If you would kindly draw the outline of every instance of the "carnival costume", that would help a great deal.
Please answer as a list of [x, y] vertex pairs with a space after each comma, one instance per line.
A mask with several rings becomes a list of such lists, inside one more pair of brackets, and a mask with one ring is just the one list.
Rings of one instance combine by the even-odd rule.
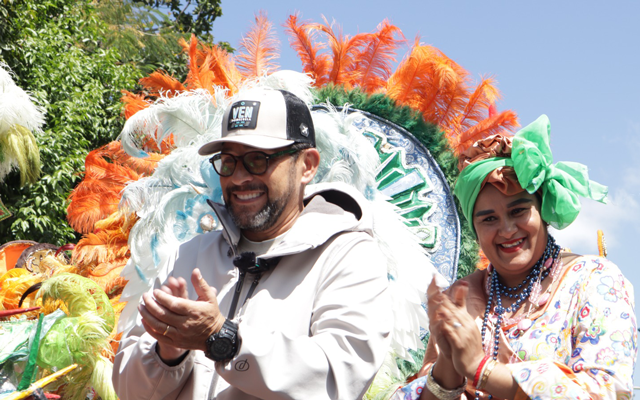
[[[631, 398], [633, 391], [632, 377], [636, 356], [637, 335], [632, 286], [613, 263], [603, 258], [594, 256], [573, 256], [565, 266], [559, 256], [559, 247], [550, 235], [545, 252], [522, 283], [514, 288], [506, 288], [498, 279], [498, 273], [492, 266], [462, 279], [469, 283], [467, 309], [481, 331], [486, 357], [479, 366], [475, 381], [466, 385], [466, 398], [492, 398], [481, 390], [497, 361], [506, 364], [519, 387], [516, 398], [569, 398], [576, 399], [607, 398]], [[589, 180], [584, 166], [576, 163], [553, 163], [549, 146], [549, 122], [545, 115], [514, 135], [512, 149], [510, 139], [497, 136], [480, 141], [467, 153], [471, 159], [461, 161], [463, 168], [454, 191], [459, 199], [466, 218], [470, 221], [477, 196], [485, 183], [493, 183], [503, 194], [512, 195], [523, 189], [530, 193], [541, 192], [541, 216], [544, 221], [560, 229], [574, 221], [580, 209], [578, 195], [604, 202], [607, 192], [605, 187]], [[417, 399], [429, 380], [428, 374], [410, 383], [395, 394], [394, 399]], [[437, 354], [435, 340], [429, 342], [424, 365], [435, 362]], [[509, 307], [503, 307], [501, 301], [507, 297], [518, 299]], [[515, 313], [521, 306], [524, 310], [515, 318], [505, 318], [505, 312]], [[552, 282], [542, 293], [541, 281], [551, 278]]]

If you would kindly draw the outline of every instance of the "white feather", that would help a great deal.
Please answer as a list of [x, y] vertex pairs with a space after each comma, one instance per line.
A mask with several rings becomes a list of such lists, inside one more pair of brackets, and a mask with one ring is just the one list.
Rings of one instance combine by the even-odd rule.
[[362, 136], [362, 131], [356, 128], [355, 121], [362, 116], [359, 112], [349, 113], [347, 106], [340, 112], [336, 111], [332, 106], [328, 105], [329, 112], [318, 111], [313, 113], [314, 125], [316, 129], [316, 137], [317, 147], [321, 155], [321, 164], [314, 182], [345, 182], [355, 187], [365, 195], [375, 186], [375, 177], [377, 169], [380, 164], [379, 157], [375, 149], [366, 137]]
[[223, 113], [217, 111], [211, 95], [207, 90], [201, 89], [191, 92], [187, 92], [171, 98], [163, 98], [159, 105], [158, 116], [161, 134], [155, 138], [159, 142], [173, 133], [176, 147], [188, 146], [196, 142], [208, 141], [212, 140], [215, 133], [220, 131]]
[[144, 218], [155, 210], [157, 205], [161, 200], [163, 196], [170, 192], [173, 188], [172, 182], [168, 179], [152, 177], [144, 177], [136, 181], [129, 182], [123, 190], [119, 206], [119, 208], [129, 214], [135, 212], [139, 218]]
[[148, 140], [152, 140], [155, 136], [155, 132], [159, 129], [159, 121], [154, 109], [150, 106], [137, 112], [127, 120], [123, 129], [118, 138], [121, 142], [126, 153], [134, 157], [143, 158], [147, 156], [145, 144]]
[[313, 79], [307, 74], [289, 70], [281, 70], [273, 73], [260, 79], [258, 84], [261, 86], [289, 91], [304, 101], [308, 105], [313, 104], [314, 98], [313, 94], [311, 91], [311, 86], [313, 83]]
[[184, 148], [177, 148], [159, 162], [153, 176], [162, 179], [167, 179], [171, 181], [175, 187], [192, 183], [201, 184], [204, 182], [200, 172], [200, 163], [206, 158], [198, 154], [198, 150], [201, 146], [200, 143]]
[[0, 62], [0, 135], [5, 134], [9, 129], [15, 125], [20, 125], [32, 132], [38, 132], [45, 122], [44, 118], [45, 112], [44, 108], [36, 105], [36, 100], [26, 92], [15, 84], [11, 76], [9, 67], [5, 64]]
[[140, 157], [145, 155], [147, 150], [143, 144], [147, 141], [152, 140], [158, 145], [172, 134], [175, 147], [185, 147], [198, 143], [203, 144], [220, 136], [222, 113], [215, 104], [217, 104], [213, 96], [206, 90], [200, 89], [183, 93], [173, 97], [159, 97], [154, 104], [147, 108], [139, 111], [128, 119], [119, 137], [126, 152], [133, 156]]

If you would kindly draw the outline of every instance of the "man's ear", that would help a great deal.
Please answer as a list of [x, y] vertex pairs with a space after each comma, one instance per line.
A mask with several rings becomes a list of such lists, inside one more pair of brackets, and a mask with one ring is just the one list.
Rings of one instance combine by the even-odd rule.
[[303, 167], [302, 174], [302, 178], [301, 183], [306, 185], [313, 179], [317, 172], [320, 160], [320, 154], [316, 148], [310, 148], [302, 150], [300, 157]]

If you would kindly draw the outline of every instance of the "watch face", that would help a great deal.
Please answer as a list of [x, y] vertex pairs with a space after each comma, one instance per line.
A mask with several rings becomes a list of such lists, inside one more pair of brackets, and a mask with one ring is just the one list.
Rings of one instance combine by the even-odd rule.
[[205, 353], [207, 357], [215, 361], [225, 361], [234, 357], [237, 352], [239, 347], [239, 343], [237, 334], [238, 330], [237, 325], [231, 321], [226, 320], [219, 332], [212, 335], [208, 338], [206, 343], [207, 349]]
[[217, 338], [213, 343], [212, 353], [218, 356], [225, 356], [230, 353], [232, 348], [232, 344], [230, 340], [226, 338]]

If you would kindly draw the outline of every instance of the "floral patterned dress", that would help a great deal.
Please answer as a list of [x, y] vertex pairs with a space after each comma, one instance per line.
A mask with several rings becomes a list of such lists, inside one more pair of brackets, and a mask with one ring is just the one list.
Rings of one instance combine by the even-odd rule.
[[[519, 329], [516, 323], [504, 328], [501, 337], [499, 361], [506, 363], [519, 387], [517, 398], [546, 399], [631, 399], [633, 395], [633, 383], [632, 378], [637, 350], [637, 329], [634, 311], [633, 288], [616, 265], [605, 259], [594, 256], [581, 256], [563, 268], [558, 286], [544, 306], [532, 315], [533, 323], [527, 330]], [[418, 399], [426, 384], [426, 377], [421, 377], [397, 390], [392, 399], [399, 400], [409, 400]], [[437, 355], [428, 353], [435, 348], [430, 344], [424, 363], [434, 362]], [[473, 398], [474, 388], [468, 387], [466, 397]], [[485, 281], [487, 274], [484, 270], [471, 275], [482, 274]], [[479, 302], [482, 309], [487, 301], [483, 302]], [[482, 324], [481, 316], [475, 321]]]

